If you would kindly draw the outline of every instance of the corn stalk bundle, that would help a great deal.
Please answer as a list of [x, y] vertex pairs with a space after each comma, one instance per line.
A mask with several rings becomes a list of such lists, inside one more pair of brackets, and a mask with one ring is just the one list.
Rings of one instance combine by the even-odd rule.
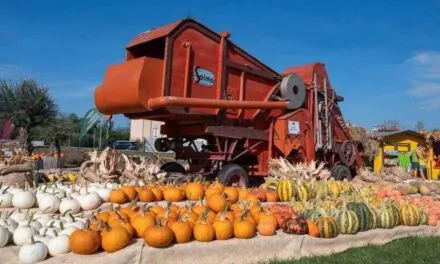
[[364, 168], [359, 171], [357, 177], [354, 179], [365, 181], [363, 182], [376, 183], [384, 183], [382, 182], [398, 183], [411, 179], [411, 175], [401, 167], [390, 167], [388, 168], [383, 168], [380, 172], [376, 173]]
[[324, 168], [325, 163], [320, 163], [318, 166], [316, 161], [312, 161], [309, 163], [302, 162], [294, 164], [291, 163], [285, 159], [280, 157], [281, 158], [271, 159], [269, 162], [269, 176], [277, 178], [287, 178], [308, 180], [315, 179], [326, 179], [331, 176], [330, 171]]

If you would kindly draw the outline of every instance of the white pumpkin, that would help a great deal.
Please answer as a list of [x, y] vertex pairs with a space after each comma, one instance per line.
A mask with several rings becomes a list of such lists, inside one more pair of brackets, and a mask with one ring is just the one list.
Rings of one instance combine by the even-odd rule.
[[25, 190], [18, 192], [13, 195], [12, 203], [15, 208], [22, 209], [28, 209], [33, 207], [35, 203], [36, 199], [36, 198], [35, 194], [31, 191], [28, 191]]
[[7, 191], [9, 189], [7, 188], [0, 191], [0, 208], [8, 208], [12, 207], [12, 204], [13, 194]]
[[67, 227], [72, 227], [72, 226], [78, 229], [84, 229], [86, 225], [84, 221], [74, 221], [76, 222], [65, 223], [64, 226]]
[[37, 230], [34, 227], [25, 225], [27, 226], [18, 226], [15, 230], [13, 234], [13, 241], [16, 245], [20, 246], [31, 243], [31, 238], [35, 235], [37, 234]]
[[10, 235], [9, 231], [6, 227], [0, 226], [0, 248], [1, 248], [7, 245], [10, 240]]
[[80, 193], [75, 191], [72, 191], [70, 194], [72, 198], [77, 199], [80, 197]]
[[46, 226], [48, 222], [52, 220], [52, 216], [48, 214], [42, 213], [36, 213], [34, 216], [35, 220], [41, 223], [42, 226]]
[[60, 198], [54, 195], [50, 194], [44, 194], [40, 199], [38, 203], [39, 205], [39, 209], [45, 212], [46, 213], [56, 213], [58, 210], [61, 202]]
[[77, 199], [82, 209], [86, 211], [94, 210], [100, 206], [102, 201], [99, 195], [95, 192], [90, 192], [90, 193], [79, 196]]
[[64, 222], [58, 217], [57, 219], [53, 219], [47, 223], [47, 227], [51, 228], [55, 228], [62, 229], [64, 228]]
[[64, 234], [61, 234], [52, 238], [51, 238], [47, 244], [48, 249], [50, 257], [51, 256], [53, 256], [70, 252], [69, 243], [69, 236]]
[[63, 198], [59, 206], [59, 211], [62, 215], [63, 214], [67, 212], [74, 214], [78, 213], [81, 209], [81, 207], [79, 203], [76, 199], [66, 198], [64, 200]]
[[33, 241], [29, 244], [26, 244], [21, 247], [18, 255], [20, 262], [25, 263], [36, 263], [42, 261], [46, 259], [48, 253], [48, 249], [46, 245], [44, 243], [37, 241], [38, 242]]
[[41, 236], [45, 236], [52, 237], [56, 236], [56, 234], [61, 232], [61, 229], [56, 227], [43, 227], [39, 229], [38, 232]]
[[33, 219], [27, 220], [25, 219], [18, 222], [18, 226], [29, 226], [33, 227], [37, 230], [38, 230], [43, 227], [42, 226], [41, 223], [35, 220], [32, 220], [35, 218], [31, 217]]
[[22, 212], [18, 211], [14, 211], [10, 216], [9, 218], [10, 218], [16, 222], [18, 223], [20, 221], [26, 218], [26, 214]]
[[36, 235], [34, 236], [33, 237], [34, 241], [38, 241], [44, 243], [46, 246], [52, 237], [50, 236], [40, 235]]
[[23, 191], [23, 189], [14, 187], [12, 187], [8, 189], [8, 192], [13, 194], [13, 195], [18, 192]]
[[104, 202], [109, 202], [109, 198], [110, 196], [111, 190], [107, 188], [96, 188], [95, 192], [97, 193]]
[[60, 234], [63, 234], [69, 236], [75, 231], [79, 229], [83, 229], [81, 228], [79, 228], [75, 226], [72, 225], [70, 226], [65, 227], [63, 230], [61, 230]]

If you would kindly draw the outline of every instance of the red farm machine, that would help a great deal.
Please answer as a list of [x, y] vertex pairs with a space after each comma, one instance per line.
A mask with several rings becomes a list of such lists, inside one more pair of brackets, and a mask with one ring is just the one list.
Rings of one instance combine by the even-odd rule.
[[[145, 119], [162, 121], [161, 133], [168, 137], [155, 140], [155, 148], [159, 151], [174, 151], [177, 160], [186, 160], [189, 164], [189, 172], [217, 176], [222, 183], [247, 185], [251, 176], [267, 176], [270, 158], [283, 157], [292, 162], [322, 161], [329, 167], [336, 179], [351, 178], [362, 162], [356, 145], [351, 137], [338, 105], [344, 99], [337, 94], [330, 84], [325, 67], [321, 62], [288, 68], [280, 74], [267, 66], [231, 42], [227, 32], [217, 33], [192, 19], [186, 19], [138, 34], [126, 47], [126, 58], [124, 62], [107, 67], [103, 83], [95, 90], [95, 103], [98, 110], [104, 114], [123, 114], [131, 119]], [[162, 170], [172, 172], [185, 172], [180, 163], [172, 162], [163, 165]], [[207, 143], [199, 149], [193, 142], [201, 138]]]

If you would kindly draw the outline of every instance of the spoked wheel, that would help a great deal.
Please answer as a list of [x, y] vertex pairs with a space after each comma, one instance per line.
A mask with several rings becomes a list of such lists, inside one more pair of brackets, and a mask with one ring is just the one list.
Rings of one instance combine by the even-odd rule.
[[247, 174], [244, 168], [238, 165], [234, 164], [228, 164], [224, 166], [223, 166], [219, 172], [218, 175], [219, 182], [227, 186], [231, 186], [231, 185], [235, 184], [242, 187], [247, 187], [249, 184], [249, 179]]
[[349, 182], [352, 178], [352, 176], [350, 170], [347, 166], [338, 164], [340, 165], [336, 165], [331, 168], [331, 173], [332, 177], [336, 180], [340, 180], [347, 179]]
[[345, 165], [349, 167], [353, 165], [355, 160], [356, 148], [356, 146], [350, 141], [347, 140], [343, 142], [339, 150], [339, 155], [340, 159]]

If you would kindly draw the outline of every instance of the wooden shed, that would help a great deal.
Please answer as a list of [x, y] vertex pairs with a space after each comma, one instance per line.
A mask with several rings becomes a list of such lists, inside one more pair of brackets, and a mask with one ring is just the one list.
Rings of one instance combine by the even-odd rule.
[[[383, 167], [390, 166], [395, 166], [399, 164], [399, 157], [402, 158], [401, 156], [407, 155], [416, 148], [418, 143], [426, 143], [426, 136], [415, 131], [409, 130], [404, 130], [402, 131], [383, 134], [378, 155], [374, 158], [374, 171], [376, 172], [380, 171]], [[436, 166], [433, 155], [431, 147], [430, 156], [426, 162], [426, 168], [427, 166], [426, 174], [429, 179], [439, 179], [439, 170]]]

